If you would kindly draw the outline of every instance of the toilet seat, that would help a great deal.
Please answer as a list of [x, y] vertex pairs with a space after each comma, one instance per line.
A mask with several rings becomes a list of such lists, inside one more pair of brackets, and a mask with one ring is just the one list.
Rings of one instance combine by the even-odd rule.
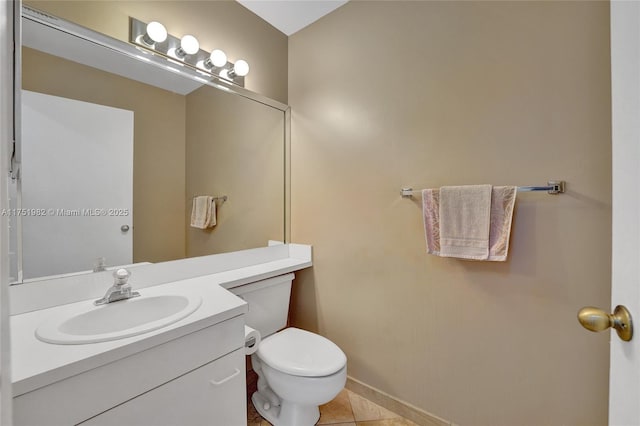
[[264, 363], [277, 370], [290, 375], [306, 377], [319, 377], [331, 375], [341, 370], [346, 364], [346, 356], [339, 347], [329, 340], [316, 334], [303, 330], [291, 327], [277, 333], [265, 339], [260, 343], [257, 354]]

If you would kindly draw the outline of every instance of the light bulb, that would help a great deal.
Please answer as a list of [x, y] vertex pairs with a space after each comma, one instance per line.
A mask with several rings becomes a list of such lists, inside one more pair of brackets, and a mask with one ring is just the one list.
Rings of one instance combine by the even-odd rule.
[[160, 43], [164, 42], [167, 38], [168, 33], [165, 26], [158, 22], [154, 21], [147, 24], [146, 33], [143, 37], [143, 42], [148, 45], [152, 45], [155, 43]]
[[249, 65], [246, 61], [242, 60], [239, 60], [235, 62], [233, 70], [233, 74], [237, 75], [238, 76], [246, 76], [249, 72]]
[[216, 49], [211, 52], [209, 60], [210, 60], [213, 65], [213, 66], [220, 67], [224, 66], [227, 62], [227, 56], [222, 50]]
[[182, 37], [180, 44], [180, 48], [176, 49], [176, 53], [179, 57], [183, 57], [187, 55], [187, 54], [191, 55], [196, 54], [199, 50], [199, 43], [195, 37], [191, 35], [186, 35]]

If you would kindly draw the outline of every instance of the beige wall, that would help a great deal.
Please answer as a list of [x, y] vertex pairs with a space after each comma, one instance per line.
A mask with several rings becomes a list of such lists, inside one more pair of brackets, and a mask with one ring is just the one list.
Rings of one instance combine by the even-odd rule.
[[133, 256], [135, 262], [147, 261], [158, 262], [183, 258], [185, 254], [184, 216], [185, 212], [185, 123], [186, 101], [184, 96], [167, 91], [31, 49], [23, 48], [23, 89], [134, 111], [134, 117], [133, 236]]
[[[186, 170], [186, 181], [188, 202], [196, 195], [229, 196], [226, 202], [217, 201], [217, 226], [204, 230], [187, 226], [187, 256], [198, 256], [265, 246], [269, 239], [283, 241], [284, 235], [284, 113], [268, 106], [209, 87], [203, 87], [186, 96], [186, 159], [188, 166]], [[190, 219], [191, 209], [187, 210], [187, 224]]]
[[138, 1], [88, 0], [65, 1], [49, 0], [44, 1], [24, 0], [25, 4], [124, 41], [129, 41], [129, 16], [145, 22], [156, 20], [163, 23], [170, 34], [179, 37], [186, 34], [191, 34], [197, 37], [203, 49], [209, 51], [218, 48], [225, 51], [230, 61], [234, 62], [239, 59], [246, 59], [250, 65], [251, 70], [245, 81], [246, 88], [285, 103], [287, 102], [287, 37], [235, 1]]
[[[293, 324], [320, 332], [340, 345], [348, 356], [348, 375], [395, 397], [457, 424], [478, 426], [561, 425], [583, 426], [607, 424], [608, 333], [594, 334], [581, 329], [576, 320], [576, 310], [585, 305], [610, 306], [611, 194], [609, 35], [608, 2], [379, 2], [353, 1], [289, 38], [289, 98], [293, 113], [292, 178], [292, 240], [314, 245], [314, 268], [299, 274], [294, 287]], [[519, 193], [508, 262], [484, 263], [434, 257], [426, 254], [419, 200], [402, 199], [398, 192], [403, 185], [418, 188], [481, 183], [524, 185], [543, 184], [550, 178], [568, 181], [567, 194]]]

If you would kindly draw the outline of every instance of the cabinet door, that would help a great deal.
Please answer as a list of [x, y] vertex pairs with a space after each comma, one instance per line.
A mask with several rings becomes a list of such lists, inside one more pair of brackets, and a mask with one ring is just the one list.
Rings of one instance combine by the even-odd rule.
[[246, 398], [245, 357], [243, 348], [233, 352], [107, 411], [82, 423], [83, 426], [205, 426], [246, 426]]

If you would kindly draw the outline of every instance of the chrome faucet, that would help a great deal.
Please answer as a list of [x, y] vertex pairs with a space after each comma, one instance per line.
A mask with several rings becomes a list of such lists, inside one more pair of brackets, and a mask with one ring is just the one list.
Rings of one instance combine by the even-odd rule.
[[140, 296], [139, 292], [132, 291], [132, 286], [128, 284], [128, 280], [131, 274], [127, 269], [122, 268], [117, 270], [113, 273], [114, 283], [107, 291], [104, 297], [95, 301], [93, 304], [97, 306], [135, 297]]

